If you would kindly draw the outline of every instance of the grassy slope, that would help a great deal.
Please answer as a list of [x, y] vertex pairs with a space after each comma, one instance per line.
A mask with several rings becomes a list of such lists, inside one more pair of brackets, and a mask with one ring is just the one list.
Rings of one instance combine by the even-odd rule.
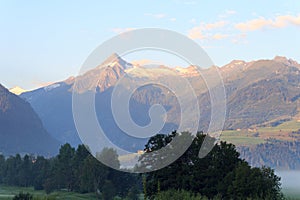
[[[255, 130], [227, 130], [223, 131], [221, 136], [221, 140], [230, 142], [236, 145], [241, 145], [245, 146], [254, 145], [258, 144], [263, 143], [269, 138], [274, 138], [280, 140], [292, 141], [295, 140], [300, 140], [300, 136], [298, 135], [292, 135], [291, 132], [300, 129], [300, 122], [295, 120], [291, 121], [288, 121], [281, 124], [275, 127], [264, 127], [258, 128]], [[255, 133], [259, 132], [258, 133], [260, 134], [256, 137], [255, 138]]]

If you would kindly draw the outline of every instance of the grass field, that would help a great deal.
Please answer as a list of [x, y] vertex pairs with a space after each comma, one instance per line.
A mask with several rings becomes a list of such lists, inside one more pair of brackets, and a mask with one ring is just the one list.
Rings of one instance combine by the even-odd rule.
[[[17, 193], [22, 192], [26, 193], [28, 192], [34, 195], [34, 197], [39, 197], [39, 199], [48, 200], [90, 200], [97, 199], [95, 194], [82, 194], [71, 192], [62, 191], [51, 193], [50, 195], [46, 195], [44, 191], [36, 191], [32, 188], [16, 187], [0, 186], [0, 200], [9, 200], [13, 199], [14, 195], [19, 194]], [[288, 200], [300, 200], [300, 191], [296, 189], [283, 189], [283, 192], [285, 196]]]
[[300, 193], [299, 189], [284, 189], [282, 190], [285, 196], [288, 200], [300, 200]]
[[260, 144], [260, 143], [264, 143], [265, 141], [264, 139], [259, 137], [255, 137], [253, 133], [251, 133], [246, 130], [237, 131], [233, 131], [229, 130], [231, 131], [223, 131], [221, 136], [221, 140], [224, 141], [226, 141], [232, 143], [236, 145], [240, 145], [244, 146]]
[[300, 141], [300, 134], [292, 134], [292, 131], [296, 131], [300, 129], [300, 122], [296, 120], [291, 120], [293, 121], [288, 121], [274, 127], [261, 127], [254, 129], [229, 130], [222, 131], [221, 140], [226, 141], [232, 143], [236, 145], [244, 146], [248, 146], [255, 145], [266, 142], [267, 139], [274, 138], [278, 140], [287, 141], [296, 141], [294, 140]]
[[9, 200], [13, 199], [14, 196], [20, 192], [33, 194], [34, 197], [39, 197], [39, 199], [43, 199], [48, 200], [46, 199], [53, 200], [51, 199], [64, 200], [89, 200], [97, 199], [95, 194], [82, 194], [71, 192], [64, 191], [60, 191], [54, 192], [49, 195], [48, 195], [43, 191], [37, 191], [32, 188], [16, 187], [0, 186], [0, 200]]

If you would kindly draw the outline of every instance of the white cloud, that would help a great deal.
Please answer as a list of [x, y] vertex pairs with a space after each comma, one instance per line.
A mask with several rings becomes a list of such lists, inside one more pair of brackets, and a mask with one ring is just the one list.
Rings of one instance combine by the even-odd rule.
[[261, 17], [244, 22], [239, 23], [235, 25], [235, 28], [241, 31], [252, 31], [259, 30], [265, 28], [283, 28], [289, 26], [289, 25], [300, 26], [300, 13], [298, 16], [286, 15], [280, 15], [276, 17], [273, 19], [267, 19], [263, 17]]

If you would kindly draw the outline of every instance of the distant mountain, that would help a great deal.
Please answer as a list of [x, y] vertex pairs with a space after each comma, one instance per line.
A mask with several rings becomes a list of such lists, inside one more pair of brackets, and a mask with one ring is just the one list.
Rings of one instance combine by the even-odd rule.
[[25, 92], [28, 91], [18, 86], [11, 88], [8, 90], [12, 93], [17, 94], [15, 95], [20, 95], [20, 94]]
[[245, 128], [262, 125], [271, 121], [289, 120], [297, 114], [300, 110], [299, 104], [300, 100], [300, 65], [294, 61], [281, 57], [277, 57], [272, 60], [262, 60], [250, 62], [236, 61], [229, 64], [221, 68], [221, 72], [224, 79], [227, 96], [227, 115], [226, 128], [229, 129]]
[[[115, 131], [120, 132], [116, 125], [112, 123], [108, 116], [112, 116], [110, 109], [109, 101], [111, 93], [110, 87], [114, 85], [119, 78], [125, 74], [124, 70], [128, 67], [132, 66], [117, 55], [113, 53], [104, 63], [85, 73], [84, 75], [76, 77], [81, 84], [74, 85], [75, 77], [71, 77], [64, 81], [60, 82], [32, 91], [24, 93], [20, 96], [31, 104], [42, 120], [45, 127], [52, 136], [64, 143], [68, 142], [74, 146], [79, 145], [81, 141], [77, 133], [73, 119], [72, 110], [72, 91], [74, 90], [79, 93], [85, 92], [97, 87], [99, 98], [100, 99], [97, 104], [104, 114], [98, 117], [105, 116], [103, 120], [108, 120], [106, 124], [107, 128]], [[104, 64], [107, 67], [103, 67]], [[114, 128], [110, 127], [114, 126]]]
[[[65, 81], [56, 83], [49, 86], [21, 94], [21, 97], [28, 101], [41, 118], [46, 128], [51, 135], [63, 142], [69, 142], [75, 145], [80, 143], [72, 117], [72, 91], [83, 93], [96, 87], [96, 104], [97, 116], [104, 129], [108, 131], [112, 140], [126, 146], [128, 137], [124, 135], [119, 138], [119, 134], [124, 134], [115, 123], [111, 111], [111, 95], [115, 85], [120, 78], [128, 75], [133, 81], [146, 80], [158, 80], [162, 78], [175, 84], [178, 75], [187, 79], [195, 90], [200, 103], [201, 118], [199, 124], [201, 128], [206, 129], [209, 123], [211, 110], [210, 105], [209, 93], [199, 71], [193, 66], [186, 68], [172, 68], [161, 66], [155, 68], [139, 66], [135, 66], [123, 60], [118, 55], [114, 54], [103, 63], [91, 70], [80, 76], [76, 77], [78, 84], [74, 85], [75, 77], [70, 78]], [[224, 80], [227, 98], [227, 116], [224, 129], [234, 129], [261, 126], [273, 122], [293, 119], [300, 111], [300, 65], [295, 61], [282, 57], [276, 57], [271, 60], [261, 60], [249, 62], [236, 60], [222, 67], [218, 67]], [[176, 96], [166, 88], [153, 84], [138, 89], [133, 95], [130, 104], [130, 110], [133, 120], [140, 125], [146, 125], [150, 122], [148, 111], [151, 106], [158, 103], [163, 105], [168, 114], [167, 123], [162, 131], [168, 132], [177, 128], [180, 121], [180, 108]], [[143, 148], [144, 140], [137, 140], [132, 144], [132, 148], [138, 149]], [[214, 72], [213, 67], [206, 69], [201, 69], [201, 73], [208, 76]]]
[[54, 155], [58, 150], [60, 143], [56, 140], [51, 137], [44, 128], [41, 121], [30, 105], [30, 104], [14, 94], [10, 92], [0, 84], [0, 152], [6, 155], [10, 155], [18, 153], [25, 153], [45, 155]]
[[94, 88], [97, 88], [99, 92], [103, 92], [104, 91], [110, 87], [115, 85], [118, 80], [125, 74], [125, 69], [132, 67], [132, 64], [128, 63], [116, 54], [113, 54], [105, 61], [100, 65], [80, 76], [76, 77], [78, 83], [80, 83], [81, 84], [74, 85], [74, 78], [73, 81], [69, 81], [69, 83], [73, 85], [72, 90], [73, 88], [76, 92], [81, 93]]

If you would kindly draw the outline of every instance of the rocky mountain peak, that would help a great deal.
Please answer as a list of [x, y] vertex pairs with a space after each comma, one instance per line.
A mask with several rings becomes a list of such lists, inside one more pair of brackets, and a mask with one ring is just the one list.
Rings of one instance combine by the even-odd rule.
[[121, 58], [118, 54], [114, 53], [105, 60], [102, 64], [97, 67], [86, 72], [86, 73], [75, 78], [77, 85], [76, 83], [73, 87], [77, 92], [81, 93], [85, 91], [98, 89], [101, 92], [112, 86], [116, 83], [118, 79], [124, 75], [125, 71], [125, 69], [131, 68], [132, 64], [127, 62]]
[[276, 62], [279, 62], [284, 64], [284, 65], [297, 67], [300, 68], [300, 66], [296, 61], [292, 59], [288, 59], [287, 57], [281, 56], [275, 56], [273, 60]]
[[123, 70], [133, 67], [133, 65], [132, 64], [127, 62], [123, 59], [116, 53], [114, 53], [108, 57], [99, 67], [110, 67], [117, 66], [123, 69]]
[[247, 63], [246, 62], [242, 60], [232, 60], [230, 63], [222, 67], [225, 68], [234, 68], [238, 67], [243, 66]]

